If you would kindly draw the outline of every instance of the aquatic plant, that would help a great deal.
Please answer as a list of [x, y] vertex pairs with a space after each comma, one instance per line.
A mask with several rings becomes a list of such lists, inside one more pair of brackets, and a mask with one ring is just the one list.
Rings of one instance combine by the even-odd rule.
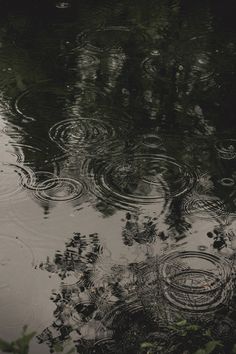
[[[211, 325], [205, 326], [200, 323], [192, 323], [185, 319], [180, 319], [166, 326], [162, 336], [153, 334], [153, 333], [148, 336], [147, 340], [141, 341], [139, 351], [138, 349], [138, 354], [206, 354], [236, 354], [236, 344], [234, 343], [227, 347], [220, 337], [216, 339], [217, 336], [212, 329]], [[29, 354], [30, 347], [30, 343], [35, 336], [37, 332], [27, 332], [28, 327], [24, 326], [20, 337], [14, 341], [10, 342], [0, 339], [0, 349], [3, 353], [20, 354]], [[77, 352], [76, 346], [70, 342], [64, 343], [55, 343], [50, 352], [59, 353], [72, 354]], [[71, 347], [67, 352], [66, 347]], [[137, 342], [141, 339], [137, 338]]]
[[200, 323], [192, 323], [185, 319], [180, 319], [172, 324], [167, 326], [167, 331], [162, 339], [153, 337], [153, 339], [145, 341], [140, 344], [140, 353], [145, 354], [156, 354], [160, 353], [165, 354], [212, 354], [220, 353], [224, 354], [228, 353], [232, 354], [236, 354], [236, 344], [233, 344], [229, 347], [215, 334], [210, 325], [207, 326], [207, 327]]
[[0, 339], [0, 348], [4, 353], [21, 354], [28, 354], [29, 350], [29, 344], [33, 338], [35, 336], [36, 332], [33, 332], [27, 333], [27, 326], [24, 326], [20, 337], [14, 341], [10, 342], [8, 342], [2, 339]]
[[[30, 349], [29, 347], [31, 340], [35, 337], [36, 333], [37, 332], [31, 332], [27, 333], [28, 326], [24, 326], [20, 337], [14, 341], [10, 342], [0, 339], [0, 351], [1, 349], [4, 353], [19, 354], [28, 354]], [[55, 347], [53, 348], [56, 353], [59, 353], [64, 351], [64, 346], [62, 345], [55, 345]], [[71, 348], [66, 354], [70, 354], [75, 353], [75, 348]]]

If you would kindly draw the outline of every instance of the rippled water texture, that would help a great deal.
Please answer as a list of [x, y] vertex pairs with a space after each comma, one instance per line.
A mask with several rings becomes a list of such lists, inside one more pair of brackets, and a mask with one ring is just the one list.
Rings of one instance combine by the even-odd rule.
[[[11, 341], [18, 337], [25, 324], [37, 334], [32, 341], [29, 354], [47, 354], [54, 352], [89, 354], [189, 354], [198, 353], [209, 340], [219, 340], [222, 345], [211, 353], [231, 354], [236, 334], [235, 267], [236, 237], [236, 138], [235, 109], [236, 36], [233, 5], [219, 2], [191, 2], [182, 0], [120, 1], [103, 0], [99, 1], [56, 0], [9, 2], [3, 0], [1, 4], [0, 45], [0, 276], [0, 338]], [[182, 335], [187, 327], [191, 334]]]

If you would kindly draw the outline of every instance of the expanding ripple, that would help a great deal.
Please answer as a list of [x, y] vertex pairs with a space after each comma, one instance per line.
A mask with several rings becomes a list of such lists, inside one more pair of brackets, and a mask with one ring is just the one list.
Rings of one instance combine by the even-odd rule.
[[175, 197], [183, 194], [192, 188], [195, 179], [193, 174], [184, 166], [179, 164], [174, 160], [166, 156], [165, 155], [133, 155], [127, 156], [127, 159], [117, 159], [111, 162], [106, 163], [99, 161], [91, 161], [90, 168], [95, 181], [95, 194], [99, 197], [108, 200], [117, 206], [137, 207], [146, 204], [150, 204], [160, 202], [165, 202], [168, 198]]
[[48, 141], [43, 139], [39, 139], [35, 137], [31, 136], [26, 136], [25, 139], [27, 143], [17, 143], [13, 142], [6, 145], [6, 150], [10, 155], [14, 157], [16, 163], [22, 163], [27, 166], [28, 166], [34, 170], [45, 168], [49, 169], [56, 174], [58, 174], [59, 168], [58, 161], [62, 160], [66, 158], [66, 154], [59, 149], [52, 146], [52, 142], [48, 139]]
[[22, 197], [21, 193], [24, 189], [27, 184], [31, 184], [33, 179], [34, 173], [28, 167], [24, 167], [20, 165], [13, 164], [1, 163], [0, 166], [0, 201], [9, 201], [9, 198], [17, 198]]
[[50, 178], [37, 185], [36, 192], [36, 196], [40, 199], [44, 201], [66, 202], [76, 200], [80, 198], [84, 195], [86, 191], [86, 187], [84, 182], [68, 178]]
[[233, 187], [235, 183], [235, 180], [233, 178], [227, 177], [225, 177], [223, 178], [218, 182], [223, 186], [226, 187]]
[[215, 147], [218, 153], [218, 156], [222, 159], [228, 160], [235, 159], [236, 157], [236, 140], [234, 139], [222, 139], [215, 144]]
[[62, 121], [55, 124], [49, 131], [49, 135], [52, 141], [56, 142], [58, 146], [67, 151], [70, 147], [70, 146], [74, 147], [76, 145], [80, 147], [89, 147], [91, 143], [94, 144], [98, 144], [102, 140], [104, 141], [110, 137], [114, 137], [115, 133], [113, 128], [106, 122], [103, 122], [97, 119], [87, 118], [80, 118], [78, 119], [71, 119]]
[[[79, 117], [81, 118], [65, 120], [57, 123], [49, 129], [49, 138], [56, 143], [59, 147], [65, 151], [70, 151], [80, 153], [80, 149], [83, 154], [85, 149], [88, 154], [95, 155], [102, 153], [113, 153], [120, 152], [124, 147], [124, 142], [120, 139], [118, 141], [119, 130], [123, 130], [128, 127], [128, 122], [120, 120], [118, 127], [112, 126], [110, 122], [101, 118], [87, 118]], [[99, 117], [99, 113], [95, 114]]]
[[159, 134], [152, 133], [148, 133], [137, 137], [135, 137], [136, 141], [135, 147], [135, 151], [140, 154], [149, 154], [149, 153], [153, 154], [157, 153], [158, 154], [167, 152], [166, 151], [165, 146], [163, 141], [160, 136], [157, 135]]
[[[26, 181], [26, 188], [36, 191], [42, 191], [53, 188], [55, 185], [56, 187], [56, 181], [60, 180], [59, 179], [59, 177], [58, 177], [52, 173], [47, 171], [38, 171], [34, 173], [31, 179]], [[47, 182], [49, 181], [53, 181], [51, 183]]]
[[73, 47], [71, 49], [69, 48], [66, 52], [59, 55], [58, 60], [59, 65], [65, 67], [66, 64], [66, 69], [70, 72], [76, 75], [77, 75], [79, 70], [85, 70], [92, 67], [96, 67], [95, 68], [99, 65], [100, 61], [98, 57], [93, 53], [92, 53], [85, 49], [81, 49], [80, 51], [75, 51]]
[[185, 199], [183, 203], [183, 210], [186, 215], [188, 215], [201, 218], [209, 218], [220, 217], [226, 215], [227, 211], [224, 202], [219, 199], [219, 198], [206, 195], [198, 195], [192, 194]]
[[107, 52], [112, 53], [121, 53], [125, 50], [126, 51], [130, 48], [134, 47], [134, 43], [138, 43], [140, 46], [146, 42], [148, 38], [146, 34], [137, 30], [131, 30], [130, 28], [122, 26], [111, 26], [107, 27], [93, 31], [88, 31], [78, 35], [77, 38], [78, 48], [84, 47], [89, 50], [96, 53], [103, 53]]
[[145, 59], [144, 60], [142, 63], [142, 67], [145, 73], [149, 75], [150, 76], [154, 75], [160, 72], [161, 66], [161, 54], [157, 51], [154, 53], [149, 57]]
[[81, 53], [80, 55], [76, 56], [77, 61], [77, 65], [79, 69], [84, 69], [88, 67], [95, 66], [97, 66], [99, 64], [99, 60], [96, 56], [91, 54], [92, 53], [88, 53], [84, 52], [86, 53]]
[[161, 261], [160, 273], [162, 278], [164, 289], [164, 295], [172, 305], [185, 311], [202, 312], [215, 310], [220, 306], [224, 304], [228, 299], [231, 293], [230, 266], [225, 260], [211, 254], [200, 252], [190, 252], [175, 252], [163, 257]]
[[59, 87], [54, 85], [47, 81], [46, 83], [44, 82], [38, 84], [24, 91], [18, 95], [13, 103], [13, 109], [16, 113], [22, 117], [24, 122], [36, 121], [40, 119], [51, 119], [52, 115], [60, 116], [64, 108], [65, 100], [66, 96], [68, 96], [68, 90], [64, 87]]

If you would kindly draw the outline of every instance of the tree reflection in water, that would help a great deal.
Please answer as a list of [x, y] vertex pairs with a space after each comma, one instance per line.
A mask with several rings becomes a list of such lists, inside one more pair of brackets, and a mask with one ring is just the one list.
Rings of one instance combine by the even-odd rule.
[[[83, 223], [81, 215], [93, 215], [86, 219], [88, 230], [91, 218], [112, 226], [109, 249], [100, 228], [98, 233], [75, 233], [67, 243], [64, 252], [57, 251], [53, 260], [49, 259], [41, 264], [39, 268], [59, 276], [60, 285], [53, 293], [51, 300], [55, 303], [54, 322], [38, 336], [39, 341], [48, 343], [50, 347], [72, 340], [81, 353], [140, 353], [140, 344], [153, 337], [158, 344], [160, 352], [178, 350], [169, 348], [171, 333], [166, 326], [180, 315], [193, 319], [193, 307], [189, 299], [198, 299], [200, 304], [209, 300], [209, 294], [217, 297], [215, 304], [223, 305], [222, 313], [200, 314], [202, 323], [214, 322], [214, 329], [230, 342], [227, 328], [234, 328], [235, 311], [231, 283], [220, 266], [227, 259], [230, 265], [230, 276], [234, 277], [235, 238], [236, 178], [235, 167], [236, 151], [235, 128], [235, 62], [236, 50], [233, 11], [218, 2], [194, 3], [183, 0], [119, 1], [115, 4], [111, 1], [34, 1], [24, 0], [11, 9], [7, 1], [1, 1], [4, 17], [0, 34], [0, 100], [4, 142], [0, 147], [7, 157], [1, 160], [3, 188], [0, 197], [6, 202], [4, 189], [23, 192], [28, 204], [11, 197], [11, 212], [21, 224], [32, 244], [36, 242], [30, 233], [41, 237], [42, 230], [49, 230], [55, 238], [67, 228], [69, 234]], [[133, 251], [141, 254], [140, 259], [122, 261], [122, 250], [115, 260], [112, 251], [116, 246], [129, 254]], [[22, 217], [25, 204], [30, 215], [32, 205], [36, 205], [44, 211], [44, 221], [39, 214], [34, 216], [37, 222], [30, 222], [30, 216]], [[164, 254], [171, 258], [177, 255], [165, 277], [161, 272]], [[216, 284], [215, 268], [222, 270], [220, 284], [226, 288], [226, 296]], [[208, 270], [200, 268], [204, 260], [212, 265]], [[192, 283], [192, 288], [179, 273], [178, 268]], [[174, 283], [172, 293], [169, 287], [168, 279]], [[219, 321], [225, 324], [220, 330]], [[48, 250], [47, 239], [43, 245]]]

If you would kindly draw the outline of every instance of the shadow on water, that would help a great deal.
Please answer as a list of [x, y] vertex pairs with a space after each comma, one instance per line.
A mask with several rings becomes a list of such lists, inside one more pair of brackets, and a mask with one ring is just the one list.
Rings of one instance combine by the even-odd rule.
[[[236, 45], [232, 3], [222, 6], [220, 2], [154, 1], [118, 1], [115, 5], [110, 1], [39, 1], [3, 1], [0, 34], [0, 218], [2, 225], [0, 236], [1, 308], [0, 337], [12, 338], [26, 322], [39, 333], [32, 348], [34, 354], [62, 349], [66, 345], [72, 345], [78, 353], [130, 353], [195, 353], [201, 340], [203, 348], [213, 337], [221, 340], [220, 353], [229, 353], [234, 343], [235, 319], [236, 181], [235, 71]], [[187, 334], [185, 344], [177, 324], [181, 318]], [[195, 344], [187, 331], [191, 329], [195, 334]], [[218, 347], [210, 352], [219, 353]]]

